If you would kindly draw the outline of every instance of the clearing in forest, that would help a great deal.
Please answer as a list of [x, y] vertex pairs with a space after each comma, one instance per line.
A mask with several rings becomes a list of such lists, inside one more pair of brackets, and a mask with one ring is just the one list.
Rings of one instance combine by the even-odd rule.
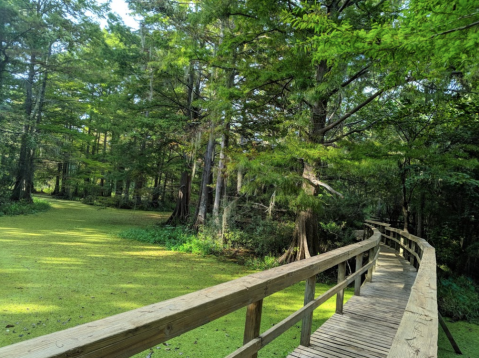
[[[249, 269], [233, 263], [219, 261], [213, 257], [205, 257], [164, 250], [160, 247], [135, 241], [120, 239], [115, 235], [120, 231], [130, 227], [151, 225], [166, 218], [167, 214], [93, 207], [76, 202], [49, 199], [53, 208], [47, 212], [34, 215], [0, 218], [0, 273], [1, 277], [0, 294], [0, 347], [95, 320], [211, 286], [249, 274]], [[245, 308], [172, 340], [168, 344], [154, 347], [152, 357], [179, 355], [183, 357], [223, 357], [237, 348], [242, 343]], [[264, 331], [302, 306], [305, 284], [301, 283], [265, 299], [262, 326]], [[292, 328], [279, 339], [261, 352], [261, 357], [273, 357], [284, 356], [298, 345], [300, 329], [299, 325]], [[334, 306], [331, 300], [315, 312], [315, 328], [333, 314]], [[318, 284], [317, 293], [324, 292], [328, 286]], [[147, 357], [147, 352], [136, 357]]]

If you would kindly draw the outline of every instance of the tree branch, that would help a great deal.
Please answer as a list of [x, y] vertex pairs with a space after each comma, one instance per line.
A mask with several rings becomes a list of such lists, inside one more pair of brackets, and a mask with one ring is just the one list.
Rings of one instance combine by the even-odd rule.
[[[371, 65], [367, 65], [367, 66], [363, 68], [346, 81], [341, 84], [340, 87], [343, 88], [347, 86], [354, 81], [363, 75], [367, 73], [370, 66]], [[339, 88], [336, 88], [329, 92], [328, 96], [332, 96], [333, 95], [339, 91]]]
[[305, 162], [304, 165], [305, 166], [303, 172], [302, 177], [308, 181], [311, 185], [324, 187], [326, 189], [330, 192], [339, 196], [344, 199], [343, 195], [332, 188], [327, 184], [321, 181], [320, 181], [315, 177], [314, 172], [312, 168], [309, 164]]
[[317, 134], [323, 134], [330, 130], [331, 129], [337, 126], [364, 107], [384, 92], [383, 88], [375, 93], [362, 103], [360, 104], [344, 115], [336, 121], [330, 124], [319, 130]]
[[370, 128], [375, 124], [381, 120], [377, 120], [362, 128], [357, 129], [353, 130], [350, 131], [331, 140], [325, 142], [324, 144], [326, 145], [330, 145], [336, 142], [341, 139], [346, 137], [354, 133], [359, 133], [366, 130]]
[[479, 21], [477, 21], [475, 22], [464, 26], [449, 30], [436, 34], [430, 37], [433, 38], [442, 35], [443, 35], [454, 32], [464, 30], [471, 27], [478, 25], [479, 25]]

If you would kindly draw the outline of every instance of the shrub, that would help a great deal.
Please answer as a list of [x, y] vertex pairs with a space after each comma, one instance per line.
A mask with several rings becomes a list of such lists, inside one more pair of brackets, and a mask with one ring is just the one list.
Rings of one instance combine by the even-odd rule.
[[220, 245], [212, 240], [210, 240], [206, 237], [196, 236], [190, 231], [183, 227], [174, 227], [167, 226], [163, 227], [135, 228], [122, 231], [118, 234], [120, 238], [136, 240], [152, 244], [157, 244], [163, 246], [168, 250], [184, 252], [205, 255], [217, 253], [221, 251]]
[[253, 219], [241, 229], [233, 228], [229, 230], [225, 233], [225, 241], [230, 247], [237, 248], [243, 248], [252, 252], [255, 256], [264, 257], [271, 255], [280, 255], [284, 250], [290, 244], [294, 228], [294, 222], [281, 222], [265, 219], [257, 218]]
[[266, 256], [262, 258], [251, 257], [246, 259], [245, 264], [248, 267], [255, 270], [265, 270], [277, 267], [280, 265], [277, 258], [275, 257], [270, 256]]
[[49, 210], [51, 206], [50, 203], [43, 199], [33, 198], [33, 203], [25, 201], [21, 201], [15, 202], [7, 200], [0, 201], [0, 216], [8, 215], [6, 216], [22, 215], [33, 214]]

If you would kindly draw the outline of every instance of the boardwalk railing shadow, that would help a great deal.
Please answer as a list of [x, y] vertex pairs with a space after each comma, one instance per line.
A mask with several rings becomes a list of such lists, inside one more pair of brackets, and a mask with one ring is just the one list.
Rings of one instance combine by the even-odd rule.
[[[437, 315], [434, 249], [423, 240], [381, 223], [370, 221], [365, 224], [369, 239], [307, 259], [254, 274], [172, 299], [137, 309], [9, 346], [0, 348], [0, 358], [102, 357], [129, 357], [243, 307], [247, 306], [243, 346], [226, 357], [256, 357], [258, 351], [298, 322], [302, 321], [300, 344], [306, 347], [310, 345], [312, 317], [313, 311], [332, 296], [336, 295], [336, 313], [343, 313], [344, 289], [354, 282], [355, 294], [359, 296], [361, 289], [361, 276], [366, 273], [366, 281], [370, 281], [378, 258], [381, 239], [394, 248], [402, 255], [406, 255], [419, 270], [409, 301], [388, 357], [435, 357], [434, 353], [437, 349]], [[263, 299], [296, 283], [305, 280], [306, 286], [303, 307], [260, 335], [260, 328]], [[315, 298], [316, 275], [334, 266], [338, 267], [338, 284], [323, 294]], [[356, 271], [346, 277], [346, 262], [354, 257], [356, 261]], [[362, 264], [366, 256], [367, 262]]]

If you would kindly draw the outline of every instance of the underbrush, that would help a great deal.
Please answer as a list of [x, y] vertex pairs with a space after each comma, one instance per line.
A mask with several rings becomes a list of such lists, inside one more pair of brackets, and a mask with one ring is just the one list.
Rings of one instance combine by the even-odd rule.
[[202, 255], [216, 255], [222, 259], [231, 260], [255, 270], [263, 270], [279, 266], [277, 259], [290, 242], [294, 223], [284, 223], [267, 220], [254, 219], [249, 221], [240, 228], [232, 224], [221, 238], [218, 234], [219, 228], [213, 225], [204, 226], [196, 233], [183, 226], [157, 226], [145, 228], [137, 228], [125, 230], [119, 233], [120, 238], [130, 239], [163, 246], [169, 250]]
[[249, 268], [255, 270], [259, 270], [261, 271], [269, 269], [276, 267], [278, 267], [280, 264], [277, 257], [271, 256], [266, 256], [261, 258], [253, 257], [249, 257], [245, 260], [244, 264]]
[[100, 196], [89, 195], [84, 198], [80, 199], [82, 203], [89, 205], [104, 207], [108, 207], [124, 209], [130, 209], [148, 211], [164, 211], [166, 212], [174, 210], [174, 203], [168, 202], [157, 202], [155, 205], [150, 201], [143, 200], [139, 205], [132, 200], [126, 200], [120, 196], [108, 196], [104, 197]]
[[472, 280], [464, 276], [446, 276], [440, 273], [438, 281], [438, 303], [439, 309], [442, 315], [452, 318], [454, 320], [466, 320], [470, 322], [479, 323], [479, 291]]
[[51, 206], [50, 203], [43, 199], [33, 198], [33, 202], [31, 203], [27, 201], [20, 201], [16, 202], [7, 200], [0, 201], [0, 216], [9, 216], [22, 215], [33, 214], [49, 210]]
[[119, 237], [125, 239], [130, 239], [153, 244], [157, 244], [163, 246], [169, 250], [203, 255], [216, 254], [221, 251], [220, 245], [212, 240], [200, 235], [196, 235], [190, 231], [182, 227], [174, 227], [167, 226], [163, 227], [133, 228], [119, 232]]

